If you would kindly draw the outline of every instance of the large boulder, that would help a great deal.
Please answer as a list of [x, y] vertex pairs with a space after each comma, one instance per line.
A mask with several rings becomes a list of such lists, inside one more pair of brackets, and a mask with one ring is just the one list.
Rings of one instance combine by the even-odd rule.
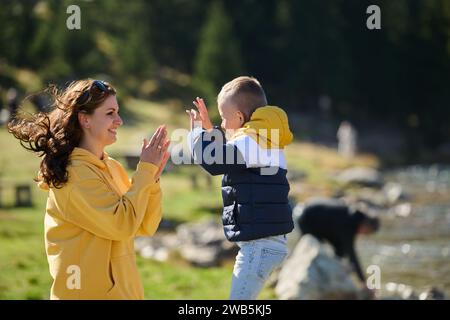
[[284, 264], [280, 272], [276, 286], [275, 291], [279, 299], [289, 300], [302, 299], [310, 300], [321, 299], [358, 299], [360, 295], [360, 291], [354, 282], [350, 274], [348, 267], [339, 259], [335, 257], [332, 249], [329, 245], [321, 243], [314, 237], [310, 235], [304, 235], [295, 248], [292, 254]]

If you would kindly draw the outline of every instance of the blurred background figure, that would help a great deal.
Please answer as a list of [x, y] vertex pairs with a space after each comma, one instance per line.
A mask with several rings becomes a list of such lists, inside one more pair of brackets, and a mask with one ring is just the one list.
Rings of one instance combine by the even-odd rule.
[[7, 104], [10, 115], [11, 118], [15, 113], [16, 113], [19, 106], [18, 97], [18, 92], [16, 88], [12, 87], [10, 88], [9, 88], [6, 95], [7, 99]]
[[332, 105], [332, 101], [330, 97], [327, 95], [324, 94], [320, 96], [318, 100], [318, 105], [322, 115], [325, 117], [329, 117], [332, 111], [331, 109]]
[[371, 217], [365, 213], [358, 210], [354, 210], [342, 202], [337, 200], [329, 200], [316, 200], [305, 204], [305, 206], [296, 221], [301, 231], [302, 235], [309, 234], [313, 236], [322, 242], [326, 241], [331, 244], [337, 257], [342, 258], [348, 258], [353, 268], [361, 282], [365, 284], [365, 277], [360, 265], [355, 249], [355, 240], [358, 235], [367, 235], [372, 234], [378, 230], [379, 226], [379, 218]]
[[43, 112], [45, 111], [46, 101], [42, 95], [36, 94], [34, 95], [32, 95], [29, 99], [35, 108], [37, 112]]
[[340, 126], [337, 132], [338, 146], [338, 151], [341, 155], [347, 159], [352, 159], [356, 155], [357, 149], [357, 133], [355, 128], [347, 121], [343, 121]]
[[[373, 277], [368, 278], [367, 284], [355, 250], [355, 241], [357, 236], [371, 234], [378, 230], [379, 226], [378, 218], [372, 218], [361, 209], [354, 209], [343, 201], [332, 198], [315, 198], [304, 203], [298, 203], [293, 210], [293, 219], [296, 225], [295, 237], [300, 237], [291, 249], [291, 254], [280, 271], [274, 290], [280, 299], [295, 300], [338, 300], [347, 299], [356, 300], [374, 299], [379, 297], [380, 285], [373, 285]], [[297, 240], [292, 237], [292, 241]]]
[[9, 112], [8, 115], [6, 114], [7, 112], [5, 108], [4, 109], [3, 94], [3, 89], [0, 85], [0, 125], [2, 125], [6, 123], [9, 117]]

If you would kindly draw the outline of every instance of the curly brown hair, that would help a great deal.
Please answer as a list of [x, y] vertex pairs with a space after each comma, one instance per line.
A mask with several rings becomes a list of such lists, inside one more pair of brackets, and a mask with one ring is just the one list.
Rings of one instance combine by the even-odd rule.
[[53, 103], [49, 112], [41, 112], [27, 116], [23, 115], [16, 115], [8, 124], [8, 132], [13, 134], [15, 138], [19, 139], [22, 146], [26, 149], [36, 153], [42, 158], [39, 176], [35, 181], [42, 181], [50, 187], [61, 188], [68, 180], [68, 173], [69, 157], [74, 148], [79, 146], [83, 132], [78, 120], [78, 113], [92, 114], [108, 96], [117, 94], [115, 89], [106, 82], [101, 81], [107, 90], [101, 90], [92, 84], [99, 80], [86, 79], [72, 82], [64, 89], [59, 89], [53, 84], [43, 91], [51, 95]]

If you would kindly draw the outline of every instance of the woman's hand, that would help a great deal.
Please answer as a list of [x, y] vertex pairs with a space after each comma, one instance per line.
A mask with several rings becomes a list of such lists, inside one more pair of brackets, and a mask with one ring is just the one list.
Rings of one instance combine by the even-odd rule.
[[157, 181], [160, 177], [163, 171], [170, 156], [170, 152], [165, 152], [165, 153], [162, 160], [158, 170], [156, 174], [155, 175], [155, 180]]
[[158, 166], [159, 169], [156, 175], [160, 175], [168, 159], [168, 154], [167, 150], [171, 141], [166, 140], [167, 133], [166, 126], [162, 124], [156, 131], [153, 135], [149, 142], [144, 138], [140, 159], [143, 162], [148, 162]]

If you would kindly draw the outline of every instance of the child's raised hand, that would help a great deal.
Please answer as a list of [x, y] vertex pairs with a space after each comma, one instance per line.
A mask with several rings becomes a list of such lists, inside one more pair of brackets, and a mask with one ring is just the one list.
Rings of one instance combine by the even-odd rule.
[[190, 127], [192, 131], [196, 126], [202, 126], [202, 121], [197, 111], [193, 109], [189, 109], [191, 110], [186, 110], [186, 112], [190, 118]]
[[193, 101], [193, 104], [196, 106], [199, 113], [200, 119], [201, 119], [203, 128], [207, 129], [208, 130], [213, 128], [213, 125], [209, 118], [208, 111], [205, 104], [203, 99], [198, 97], [197, 97], [195, 101]]

